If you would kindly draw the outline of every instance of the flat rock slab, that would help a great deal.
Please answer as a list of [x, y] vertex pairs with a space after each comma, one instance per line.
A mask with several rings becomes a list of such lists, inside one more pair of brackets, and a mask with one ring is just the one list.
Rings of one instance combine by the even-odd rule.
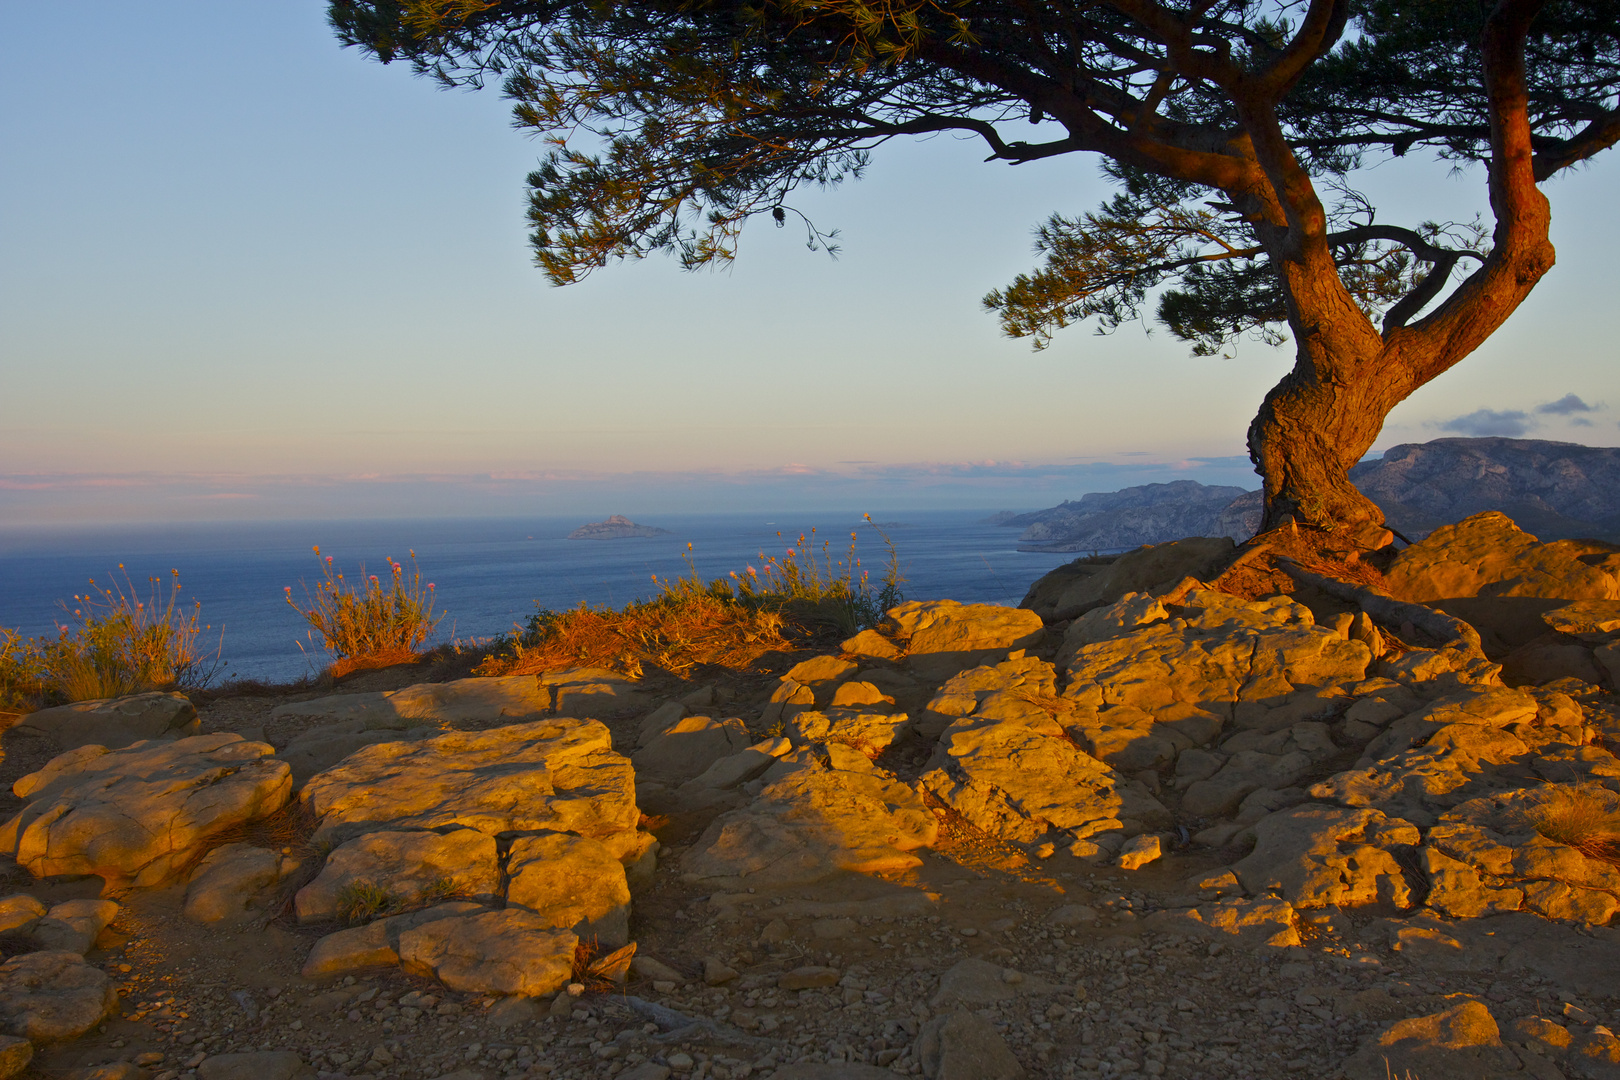
[[473, 829], [453, 829], [443, 833], [427, 831], [382, 831], [366, 833], [333, 849], [319, 875], [296, 893], [294, 904], [299, 923], [321, 922], [341, 917], [358, 890], [372, 890], [386, 904], [397, 908], [414, 905], [429, 897], [493, 898], [500, 889], [500, 869], [495, 838]]
[[552, 711], [561, 716], [584, 717], [613, 714], [649, 708], [655, 700], [640, 689], [635, 682], [612, 670], [597, 668], [576, 668], [543, 673], [537, 679], [550, 698]]
[[13, 790], [29, 804], [0, 829], [0, 848], [37, 877], [60, 875], [97, 875], [104, 879], [108, 891], [159, 884], [196, 856], [219, 832], [278, 812], [291, 797], [292, 777], [286, 764], [271, 757], [274, 749], [266, 743], [246, 741], [236, 734], [217, 734], [164, 742], [147, 742], [111, 752], [100, 746], [86, 746], [60, 755], [39, 771], [17, 780]]
[[1060, 726], [1047, 715], [1025, 720], [999, 720], [970, 715], [955, 722], [944, 732], [921, 780], [930, 791], [975, 826], [997, 836], [1023, 843], [1035, 842], [1055, 827], [1079, 841], [1110, 832], [1131, 835], [1171, 824], [1169, 812], [1140, 784], [1117, 774], [1112, 768], [1075, 747]]
[[116, 750], [147, 739], [174, 739], [198, 734], [200, 724], [195, 707], [184, 695], [176, 692], [153, 692], [116, 698], [86, 701], [40, 710], [23, 717], [11, 730], [18, 733], [29, 733], [52, 738], [66, 750], [94, 744]]
[[909, 666], [921, 678], [940, 681], [964, 669], [1005, 660], [1010, 650], [1034, 647], [1046, 634], [1041, 616], [1032, 611], [981, 604], [964, 604], [949, 600], [908, 602], [888, 611], [888, 622], [897, 637], [905, 639]]
[[189, 878], [183, 910], [186, 917], [199, 923], [210, 924], [246, 916], [277, 885], [297, 870], [301, 863], [298, 858], [245, 843], [233, 843], [220, 846], [209, 852]]
[[453, 732], [415, 743], [387, 743], [363, 748], [306, 784], [300, 796], [320, 820], [314, 840], [344, 841], [362, 833], [385, 830], [434, 830], [457, 826], [476, 829], [491, 836], [509, 832], [569, 831], [600, 841], [621, 858], [638, 847], [634, 776], [629, 760], [612, 750], [609, 730], [599, 721], [561, 718], [471, 732]]
[[119, 998], [110, 978], [103, 971], [86, 963], [81, 955], [67, 951], [43, 951], [16, 956], [0, 965], [0, 1031], [38, 1043], [76, 1039], [116, 1012]]
[[911, 723], [907, 713], [875, 712], [858, 708], [829, 707], [826, 711], [805, 711], [795, 716], [786, 728], [786, 734], [796, 745], [831, 742], [842, 742], [875, 756], [890, 746], [911, 729]]
[[290, 1051], [265, 1051], [242, 1053], [219, 1054], [208, 1057], [197, 1068], [198, 1080], [292, 1080], [309, 1072], [297, 1053]]
[[920, 1031], [917, 1042], [917, 1053], [925, 1076], [931, 1080], [1021, 1080], [1026, 1074], [1000, 1034], [989, 1020], [974, 1013], [959, 1011], [930, 1019]]
[[442, 732], [438, 726], [416, 726], [403, 729], [385, 728], [366, 729], [364, 720], [353, 719], [322, 726], [304, 733], [296, 738], [277, 755], [291, 767], [295, 783], [300, 785], [311, 777], [334, 766], [358, 749], [383, 742], [412, 741], [434, 737]]
[[1382, 904], [1400, 908], [1410, 907], [1411, 887], [1393, 849], [1416, 846], [1420, 841], [1419, 829], [1403, 819], [1391, 818], [1376, 810], [1306, 804], [1269, 815], [1255, 825], [1255, 850], [1231, 868], [1250, 895], [1276, 894], [1297, 908], [1352, 907]]
[[676, 784], [698, 777], [718, 760], [747, 749], [753, 741], [740, 718], [715, 719], [707, 716], [686, 716], [674, 721], [648, 739], [631, 758], [638, 777]]
[[400, 965], [410, 974], [436, 977], [449, 988], [459, 992], [536, 997], [553, 994], [570, 980], [578, 938], [573, 932], [552, 927], [542, 916], [516, 907], [502, 910], [436, 920], [405, 931], [399, 938]]
[[474, 678], [409, 686], [401, 690], [331, 696], [279, 706], [270, 712], [272, 717], [319, 717], [337, 721], [358, 721], [368, 730], [485, 722], [506, 718], [517, 720], [542, 717], [551, 711], [553, 691], [533, 676], [510, 676], [493, 678]]
[[696, 879], [748, 878], [748, 883], [785, 884], [820, 880], [842, 871], [871, 873], [908, 869], [921, 863], [910, 851], [934, 843], [939, 824], [916, 791], [876, 769], [859, 752], [834, 744], [827, 747], [833, 767], [824, 766], [808, 748], [780, 761], [765, 776], [770, 781], [751, 804], [718, 817], [683, 858], [682, 870]]
[[631, 896], [624, 866], [601, 842], [562, 832], [517, 838], [512, 844], [507, 866], [510, 879], [507, 891], [507, 903], [536, 913], [550, 926], [572, 930], [583, 941], [595, 940], [603, 949], [617, 949], [628, 943]]

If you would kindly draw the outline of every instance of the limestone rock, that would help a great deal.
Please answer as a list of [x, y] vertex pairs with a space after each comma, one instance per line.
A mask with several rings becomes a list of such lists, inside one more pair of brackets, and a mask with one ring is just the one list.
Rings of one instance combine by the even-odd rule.
[[1542, 613], [1541, 618], [1553, 630], [1570, 636], [1601, 639], [1606, 636], [1620, 630], [1620, 600], [1582, 600]]
[[205, 925], [243, 916], [272, 888], [296, 871], [301, 860], [246, 843], [232, 843], [216, 848], [207, 855], [192, 873], [187, 888], [184, 910], [186, 917]]
[[744, 750], [719, 760], [690, 782], [694, 787], [729, 790], [760, 776], [781, 757], [792, 750], [792, 742], [784, 737], [776, 737], [763, 740]]
[[796, 744], [839, 742], [855, 746], [874, 756], [890, 746], [908, 731], [912, 725], [906, 713], [870, 712], [855, 708], [832, 708], [824, 712], [812, 711], [800, 712], [787, 727], [786, 735]]
[[114, 751], [88, 745], [56, 757], [41, 770], [18, 779], [13, 790], [29, 803], [0, 830], [0, 848], [37, 877], [89, 873], [103, 878], [108, 891], [159, 884], [195, 856], [210, 838], [227, 829], [273, 814], [284, 806], [292, 793], [289, 767], [272, 757], [269, 744], [245, 741], [235, 734], [217, 734], [164, 742], [151, 741]]
[[1055, 570], [1035, 582], [1019, 606], [1032, 610], [1050, 622], [1074, 619], [1088, 611], [1113, 604], [1129, 593], [1157, 594], [1168, 590], [1188, 576], [1204, 581], [1212, 581], [1235, 555], [1235, 546], [1229, 537], [1197, 537], [1141, 547], [1105, 564], [1080, 559]]
[[120, 905], [110, 900], [80, 899], [57, 904], [44, 916], [32, 924], [27, 933], [41, 949], [67, 951], [83, 955], [90, 951], [101, 932], [114, 921], [120, 910]]
[[811, 689], [816, 704], [823, 707], [831, 703], [832, 697], [843, 683], [853, 677], [859, 669], [858, 663], [833, 655], [821, 655], [802, 662], [791, 668], [783, 677], [783, 682], [793, 682]]
[[583, 717], [618, 713], [651, 707], [652, 700], [635, 682], [614, 671], [597, 668], [577, 668], [545, 673], [538, 680], [542, 690], [550, 693], [552, 710], [558, 716]]
[[690, 716], [678, 720], [650, 739], [631, 759], [638, 777], [679, 783], [696, 777], [717, 761], [746, 749], [752, 741], [742, 720], [737, 718], [718, 720], [705, 716]]
[[381, 831], [366, 833], [333, 849], [319, 875], [295, 894], [294, 907], [301, 925], [340, 918], [347, 894], [358, 888], [369, 887], [386, 892], [395, 906], [409, 906], [430, 897], [492, 898], [499, 891], [500, 875], [495, 838], [473, 829], [453, 829], [442, 834], [428, 831]]
[[1297, 908], [1354, 907], [1382, 902], [1403, 909], [1411, 903], [1411, 888], [1391, 849], [1418, 844], [1418, 830], [1405, 821], [1388, 818], [1379, 811], [1308, 804], [1275, 813], [1255, 824], [1255, 850], [1232, 867], [1247, 892], [1256, 896], [1274, 892]]
[[50, 737], [67, 750], [89, 745], [98, 745], [113, 749], [123, 748], [142, 740], [179, 738], [198, 734], [200, 724], [195, 707], [183, 694], [176, 692], [151, 692], [116, 698], [85, 701], [39, 710], [23, 717], [11, 730], [20, 733], [29, 733]]
[[926, 679], [945, 679], [957, 671], [1007, 659], [1008, 651], [1032, 647], [1044, 637], [1044, 623], [1034, 612], [991, 605], [963, 605], [953, 600], [907, 602], [891, 610], [887, 616], [897, 635], [907, 640], [908, 662], [913, 672]]
[[875, 629], [866, 629], [843, 642], [840, 647], [842, 652], [849, 655], [871, 657], [883, 660], [897, 660], [900, 655], [899, 649], [888, 639]]
[[571, 931], [552, 928], [542, 916], [518, 907], [435, 920], [402, 932], [398, 948], [402, 966], [408, 974], [437, 977], [446, 987], [459, 992], [536, 997], [553, 994], [569, 980], [578, 938]]
[[[777, 1068], [772, 1074], [773, 1080], [890, 1080], [895, 1075], [894, 1070], [855, 1062], [837, 1062], [833, 1063], [798, 1063]], [[629, 1071], [619, 1074], [621, 1080], [629, 1080]]]
[[336, 767], [311, 779], [300, 794], [321, 821], [314, 839], [346, 840], [362, 833], [383, 830], [426, 830], [462, 826], [493, 836], [503, 832], [567, 831], [602, 841], [621, 858], [640, 847], [631, 762], [612, 750], [609, 730], [598, 721], [560, 718], [472, 732], [453, 732], [416, 743], [388, 743], [362, 748]]
[[16, 956], [0, 965], [0, 1031], [38, 1044], [78, 1038], [117, 1011], [118, 995], [106, 973], [86, 963], [81, 955], [68, 951], [42, 951]]
[[996, 1029], [989, 1021], [974, 1013], [959, 1011], [931, 1019], [922, 1027], [917, 1039], [917, 1056], [927, 1080], [1022, 1080], [1025, 1073]]
[[1424, 540], [1403, 550], [1385, 571], [1385, 586], [1392, 595], [1408, 601], [1431, 602], [1478, 596], [1613, 600], [1620, 599], [1620, 583], [1611, 571], [1580, 559], [1590, 546], [1578, 541], [1557, 541], [1543, 545], [1499, 512], [1484, 512], [1435, 530]]
[[834, 693], [829, 705], [830, 709], [846, 709], [857, 710], [864, 709], [870, 712], [884, 712], [895, 705], [894, 699], [882, 691], [877, 685], [867, 681], [856, 680], [842, 683]]
[[362, 747], [384, 742], [409, 741], [432, 737], [440, 732], [436, 726], [421, 726], [404, 729], [380, 728], [367, 729], [362, 719], [351, 719], [309, 730], [297, 737], [277, 755], [290, 766], [295, 784], [301, 784], [309, 778], [334, 766]]
[[1522, 1075], [1519, 1059], [1503, 1045], [1498, 1025], [1485, 1005], [1477, 1001], [1467, 1001], [1435, 1014], [1398, 1021], [1364, 1045], [1360, 1051], [1345, 1062], [1344, 1071], [1349, 1080], [1385, 1080], [1389, 1076], [1420, 1076], [1425, 1080], [1483, 1080]]
[[309, 1073], [299, 1055], [291, 1051], [261, 1051], [210, 1055], [197, 1068], [198, 1080], [290, 1080]]
[[380, 967], [394, 966], [400, 962], [399, 937], [406, 931], [436, 920], [480, 913], [487, 909], [476, 903], [458, 901], [374, 921], [365, 925], [335, 932], [318, 940], [303, 965], [301, 974], [308, 979], [340, 976]]
[[543, 716], [552, 709], [552, 688], [531, 675], [491, 678], [470, 678], [441, 683], [418, 684], [393, 691], [336, 695], [278, 706], [270, 712], [272, 717], [324, 717], [334, 722], [359, 721], [365, 730], [402, 730], [413, 727], [488, 721], [506, 717], [516, 720]]
[[833, 743], [827, 747], [832, 767], [822, 765], [808, 749], [779, 760], [764, 777], [768, 782], [751, 805], [720, 815], [683, 858], [683, 871], [700, 879], [745, 877], [771, 884], [816, 881], [841, 871], [874, 872], [908, 869], [921, 862], [908, 851], [932, 844], [938, 833], [938, 822], [915, 791], [872, 766], [861, 754]]
[[1162, 855], [1162, 847], [1160, 837], [1154, 834], [1142, 834], [1130, 839], [1124, 844], [1115, 863], [1121, 869], [1136, 870], [1157, 860]]
[[925, 739], [936, 740], [956, 719], [971, 715], [1000, 720], [1032, 719], [1052, 715], [1045, 706], [1056, 705], [1056, 670], [1052, 664], [1035, 657], [1028, 656], [989, 666], [982, 666], [958, 673], [947, 680], [922, 713], [918, 723], [919, 732]]
[[1238, 937], [1241, 943], [1251, 946], [1290, 947], [1301, 945], [1298, 912], [1285, 900], [1262, 898], [1253, 899], [1239, 897], [1187, 910], [1184, 917], [1217, 931]]
[[1059, 720], [1091, 754], [1127, 772], [1167, 765], [1182, 750], [1211, 743], [1226, 727], [1270, 733], [1336, 712], [1342, 685], [1362, 682], [1372, 655], [1366, 645], [1316, 625], [1308, 609], [1286, 597], [1250, 602], [1222, 593], [1193, 589], [1162, 618], [1135, 612], [1131, 596], [1109, 609], [1093, 612], [1086, 632], [1067, 639], [1059, 658], [1068, 666], [1069, 684], [1063, 696], [1069, 711]]
[[1612, 642], [1593, 649], [1594, 660], [1607, 674], [1610, 688], [1620, 689], [1620, 642]]
[[28, 1039], [5, 1035], [0, 1035], [0, 1080], [10, 1080], [24, 1071], [34, 1056], [34, 1046]]
[[44, 916], [47, 911], [46, 906], [29, 894], [17, 893], [0, 900], [0, 934], [23, 934], [38, 919]]
[[619, 949], [629, 941], [630, 890], [622, 863], [602, 844], [593, 840], [565, 833], [547, 833], [515, 839], [508, 860], [508, 904], [534, 911], [549, 925], [572, 930], [582, 941], [595, 939], [603, 949]]
[[1455, 918], [1475, 918], [1519, 909], [1524, 899], [1524, 891], [1516, 888], [1492, 888], [1484, 884], [1477, 869], [1432, 847], [1424, 847], [1422, 851], [1423, 865], [1431, 883], [1427, 901], [1429, 906], [1440, 913]]
[[1189, 784], [1182, 799], [1182, 808], [1186, 813], [1202, 816], [1229, 815], [1250, 794], [1261, 789], [1278, 790], [1288, 788], [1306, 776], [1317, 763], [1332, 757], [1337, 751], [1324, 724], [1305, 722], [1268, 735], [1250, 731], [1241, 732], [1222, 746], [1221, 750], [1230, 756], [1212, 776]]
[[643, 747], [673, 724], [689, 714], [689, 707], [684, 701], [672, 700], [665, 702], [642, 719], [639, 730], [636, 747]]
[[943, 734], [922, 778], [922, 785], [977, 827], [994, 835], [1024, 843], [1036, 842], [1053, 827], [1081, 841], [1108, 832], [1138, 833], [1171, 824], [1169, 813], [1145, 789], [1074, 746], [1054, 720], [1044, 715], [1024, 721], [985, 719], [970, 715], [957, 721]]

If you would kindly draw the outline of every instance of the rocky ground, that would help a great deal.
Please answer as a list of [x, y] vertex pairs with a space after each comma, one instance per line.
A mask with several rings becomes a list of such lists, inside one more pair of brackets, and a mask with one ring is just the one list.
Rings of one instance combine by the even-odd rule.
[[[830, 655], [784, 657], [774, 670], [626, 679], [599, 670], [425, 684], [421, 668], [360, 673], [331, 690], [214, 698], [195, 711], [172, 699], [27, 718], [5, 735], [7, 891], [34, 898], [0, 900], [1, 1071], [156, 1080], [337, 1076], [780, 1077], [1171, 1077], [1620, 1076], [1620, 932], [1620, 874], [1607, 859], [1537, 831], [1548, 801], [1573, 794], [1606, 813], [1620, 803], [1620, 701], [1612, 692], [1620, 613], [1620, 561], [1609, 551], [1521, 543], [1494, 520], [1437, 539], [1378, 575], [1392, 596], [1308, 587], [1274, 600], [1222, 591], [1239, 578], [1196, 545], [1053, 578], [1033, 592], [1028, 611], [911, 604]], [[635, 959], [587, 971], [629, 941]], [[1473, 592], [1454, 586], [1465, 555]], [[374, 922], [354, 905], [375, 891]]]

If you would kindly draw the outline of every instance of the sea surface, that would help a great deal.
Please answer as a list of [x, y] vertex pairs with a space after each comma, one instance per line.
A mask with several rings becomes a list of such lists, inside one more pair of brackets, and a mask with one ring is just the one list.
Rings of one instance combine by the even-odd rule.
[[[617, 606], [655, 594], [653, 575], [672, 578], [696, 570], [707, 579], [755, 566], [817, 529], [810, 545], [819, 556], [826, 541], [834, 560], [847, 559], [852, 531], [858, 532], [857, 557], [878, 582], [888, 558], [881, 537], [859, 514], [815, 513], [667, 516], [636, 521], [670, 530], [667, 536], [605, 540], [567, 540], [581, 518], [536, 518], [270, 522], [103, 527], [0, 529], [0, 625], [30, 635], [53, 635], [75, 595], [127, 573], [144, 599], [151, 589], [146, 579], [178, 570], [185, 607], [197, 601], [211, 646], [226, 664], [221, 676], [288, 682], [330, 662], [286, 599], [288, 586], [298, 600], [322, 578], [314, 544], [352, 579], [361, 571], [387, 575], [387, 556], [408, 562], [411, 549], [445, 616], [435, 640], [485, 639], [511, 631], [540, 607], [559, 609], [585, 604]], [[898, 550], [905, 597], [1016, 605], [1036, 578], [1075, 555], [1017, 552], [1018, 529], [986, 524], [987, 512], [937, 511], [878, 521]]]

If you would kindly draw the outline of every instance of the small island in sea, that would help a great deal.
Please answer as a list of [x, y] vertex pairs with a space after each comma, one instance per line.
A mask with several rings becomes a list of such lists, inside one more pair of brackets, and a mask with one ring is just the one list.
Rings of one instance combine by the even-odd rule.
[[604, 521], [586, 524], [568, 534], [568, 539], [612, 539], [636, 537], [650, 537], [669, 534], [669, 530], [650, 526], [639, 525], [620, 515], [614, 514]]

